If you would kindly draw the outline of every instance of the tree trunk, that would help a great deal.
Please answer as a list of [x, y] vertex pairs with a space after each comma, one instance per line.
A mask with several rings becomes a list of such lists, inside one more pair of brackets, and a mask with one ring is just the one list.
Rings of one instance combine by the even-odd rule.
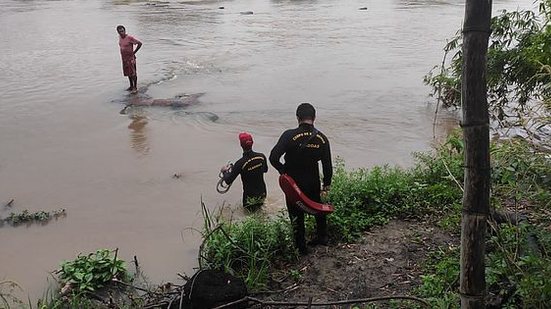
[[462, 100], [463, 116], [462, 124], [465, 144], [465, 187], [463, 197], [463, 211], [462, 216], [460, 293], [462, 309], [477, 309], [484, 308], [486, 292], [484, 259], [485, 249], [486, 220], [489, 213], [489, 184], [490, 180], [489, 137], [489, 123], [486, 82], [486, 59], [490, 27], [492, 0], [466, 0], [465, 15], [463, 34]]

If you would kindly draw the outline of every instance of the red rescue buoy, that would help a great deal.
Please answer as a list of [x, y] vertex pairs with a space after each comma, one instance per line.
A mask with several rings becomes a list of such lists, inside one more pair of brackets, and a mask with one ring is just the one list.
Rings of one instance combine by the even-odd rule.
[[286, 174], [282, 174], [279, 178], [279, 183], [281, 188], [285, 194], [287, 201], [295, 205], [307, 213], [315, 215], [332, 213], [334, 210], [333, 206], [328, 204], [324, 204], [313, 201], [304, 194], [301, 190], [296, 183], [293, 178]]

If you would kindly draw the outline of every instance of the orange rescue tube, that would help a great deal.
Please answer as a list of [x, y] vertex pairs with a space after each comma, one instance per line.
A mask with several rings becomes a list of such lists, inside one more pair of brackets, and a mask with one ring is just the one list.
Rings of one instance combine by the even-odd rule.
[[301, 190], [296, 183], [293, 178], [286, 174], [282, 174], [279, 178], [279, 184], [286, 196], [287, 201], [295, 205], [307, 213], [315, 215], [326, 214], [332, 213], [334, 209], [332, 205], [319, 203], [312, 200], [305, 195]]

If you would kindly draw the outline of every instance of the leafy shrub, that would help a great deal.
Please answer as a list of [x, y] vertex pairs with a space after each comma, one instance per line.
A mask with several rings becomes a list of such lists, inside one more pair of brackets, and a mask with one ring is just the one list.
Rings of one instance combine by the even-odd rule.
[[80, 255], [74, 260], [70, 261], [66, 261], [61, 264], [61, 269], [59, 272], [59, 276], [63, 283], [71, 285], [74, 289], [74, 293], [89, 292], [95, 291], [104, 286], [113, 279], [117, 279], [123, 281], [127, 281], [128, 275], [124, 261], [117, 258], [117, 250], [113, 256], [110, 250], [105, 249], [101, 249], [84, 256]]
[[547, 306], [551, 296], [551, 283], [548, 279], [551, 275], [551, 258], [549, 254], [551, 247], [551, 236], [549, 232], [534, 226], [525, 223], [518, 226], [510, 225], [503, 225], [494, 228], [494, 232], [487, 243], [490, 249], [487, 255], [487, 282], [490, 292], [495, 295], [503, 295], [510, 294], [505, 300], [504, 306], [511, 306], [515, 308], [543, 308]]
[[491, 149], [492, 161], [492, 182], [495, 188], [494, 193], [509, 199], [522, 200], [527, 200], [533, 202], [543, 208], [547, 208], [551, 207], [551, 159], [544, 153], [534, 150], [526, 141], [518, 139], [515, 139], [500, 143], [493, 144]]

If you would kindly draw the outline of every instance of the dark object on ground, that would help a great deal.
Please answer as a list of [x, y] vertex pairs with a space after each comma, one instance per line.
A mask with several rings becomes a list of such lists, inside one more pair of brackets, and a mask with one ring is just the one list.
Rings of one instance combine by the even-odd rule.
[[241, 12], [240, 13], [240, 14], [245, 15], [251, 15], [255, 13], [252, 11], [243, 11]]
[[219, 9], [224, 9], [226, 7], [220, 6]]
[[361, 7], [361, 8], [358, 9], [360, 10], [366, 10], [369, 8], [365, 7]]
[[[203, 270], [196, 273], [184, 286], [184, 299], [181, 303], [185, 304], [184, 308], [193, 309], [205, 309], [212, 308], [242, 299], [247, 296], [248, 292], [244, 281], [222, 271], [210, 270]], [[247, 308], [247, 303], [242, 303], [227, 307], [231, 309]]]

